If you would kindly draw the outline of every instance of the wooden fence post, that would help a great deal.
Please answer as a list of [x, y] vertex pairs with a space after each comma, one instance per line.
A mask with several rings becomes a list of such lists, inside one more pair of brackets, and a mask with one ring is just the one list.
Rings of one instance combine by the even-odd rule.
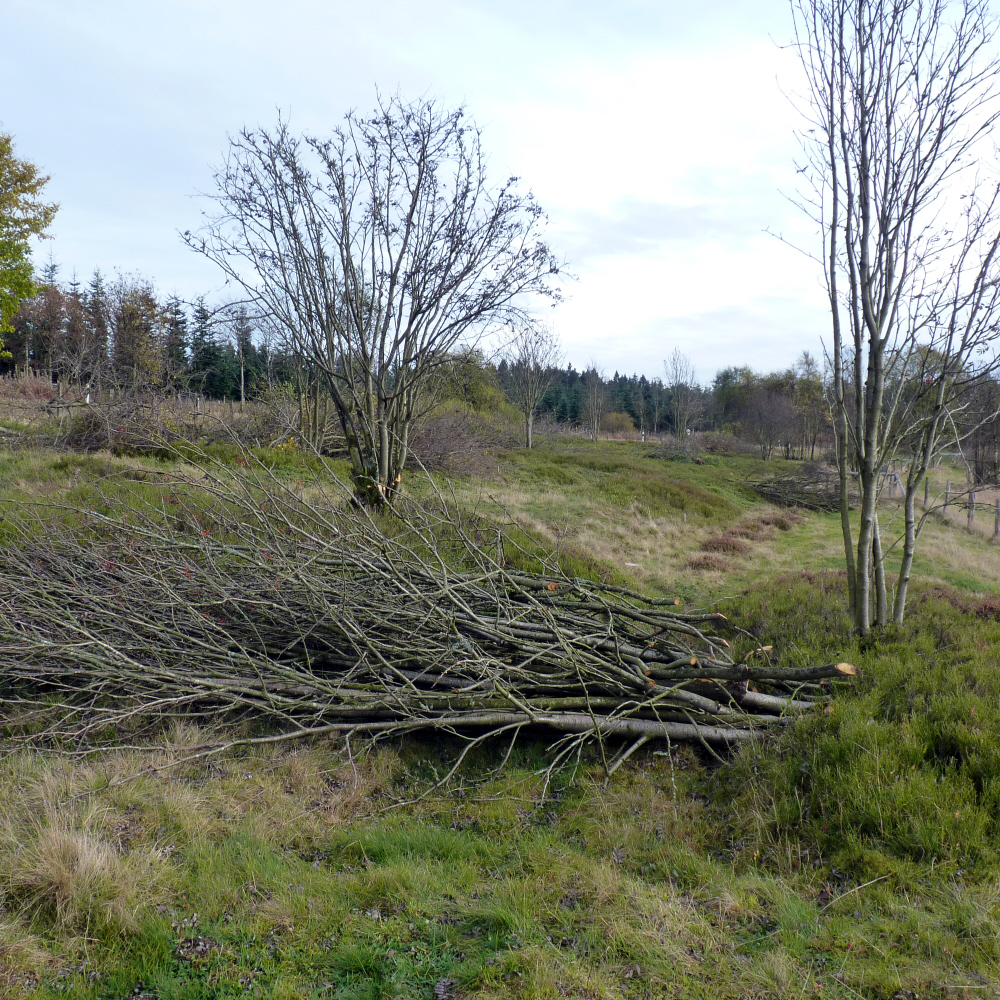
[[924, 495], [923, 508], [926, 510], [929, 504], [929, 478], [925, 473], [925, 484]]
[[976, 495], [974, 491], [970, 489], [969, 494], [968, 504], [967, 523], [970, 530], [973, 526], [975, 514], [975, 497]]
[[951, 483], [949, 479], [946, 483], [945, 498], [945, 507], [947, 507], [950, 503], [951, 487]]

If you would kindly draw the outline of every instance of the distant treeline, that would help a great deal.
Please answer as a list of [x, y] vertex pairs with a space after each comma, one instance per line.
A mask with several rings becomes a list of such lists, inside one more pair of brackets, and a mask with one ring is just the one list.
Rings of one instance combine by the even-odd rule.
[[[217, 399], [255, 399], [275, 391], [320, 405], [324, 385], [274, 328], [238, 303], [210, 309], [202, 297], [189, 304], [174, 295], [161, 300], [148, 278], [120, 274], [108, 280], [97, 271], [87, 283], [58, 281], [58, 268], [51, 263], [39, 278], [37, 295], [22, 301], [5, 338], [12, 360], [0, 363], [0, 373], [27, 369], [82, 384], [125, 391], [189, 391]], [[549, 383], [537, 415], [550, 423], [588, 428], [593, 433], [637, 432], [657, 435], [709, 431], [731, 434], [755, 445], [763, 457], [818, 458], [828, 452], [833, 440], [828, 401], [830, 387], [818, 362], [806, 352], [789, 368], [762, 374], [742, 365], [722, 368], [707, 387], [696, 384], [689, 363], [675, 351], [661, 378], [575, 369], [572, 365], [548, 370]], [[991, 377], [969, 378], [953, 414], [953, 423], [978, 482], [1000, 479], [1000, 384]], [[516, 376], [505, 359], [496, 364], [474, 351], [457, 355], [442, 368], [430, 391], [477, 406], [494, 405], [504, 391], [513, 398], [512, 383]]]
[[22, 301], [5, 341], [12, 356], [2, 369], [32, 370], [83, 384], [127, 390], [169, 389], [196, 392], [215, 399], [250, 398], [277, 384], [293, 385], [302, 376], [300, 363], [238, 304], [210, 310], [203, 298], [189, 305], [174, 295], [160, 301], [151, 282], [135, 275], [119, 275], [108, 281], [97, 271], [86, 285], [76, 281], [61, 285], [56, 279], [56, 268], [50, 266], [43, 275], [37, 296]]
[[[756, 446], [765, 459], [777, 453], [787, 458], [828, 459], [834, 443], [829, 401], [831, 389], [827, 374], [807, 351], [787, 369], [761, 374], [744, 365], [722, 368], [707, 387], [686, 379], [670, 378], [669, 362], [665, 379], [616, 373], [607, 379], [593, 368], [580, 372], [569, 366], [551, 371], [551, 381], [539, 410], [555, 422], [594, 428], [609, 434], [631, 430], [653, 434], [713, 431], [732, 435]], [[961, 450], [969, 464], [972, 478], [977, 483], [1000, 483], [1000, 381], [991, 375], [970, 375], [959, 384], [951, 409], [952, 449]], [[890, 379], [890, 390], [905, 393], [913, 373], [907, 369]], [[497, 367], [498, 382], [502, 387], [508, 375], [504, 362]], [[597, 406], [600, 411], [596, 421], [591, 411]], [[593, 386], [600, 385], [603, 391], [595, 394]]]
[[[699, 386], [691, 381], [654, 378], [617, 373], [607, 379], [592, 368], [580, 373], [572, 365], [551, 371], [551, 382], [540, 406], [540, 414], [561, 423], [588, 425], [592, 423], [591, 409], [595, 404], [592, 386], [599, 379], [604, 387], [600, 427], [609, 432], [633, 429], [652, 434], [710, 430], [737, 434], [757, 443], [767, 458], [777, 447], [790, 456], [815, 455], [817, 444], [829, 434], [828, 409], [824, 399], [822, 371], [814, 358], [805, 352], [797, 363], [787, 369], [767, 374], [758, 373], [745, 366], [720, 369], [710, 386]], [[497, 367], [498, 382], [503, 385], [508, 375], [505, 361]]]
[[[197, 392], [214, 399], [252, 399], [282, 386], [293, 394], [317, 383], [301, 358], [261, 321], [238, 304], [210, 310], [203, 298], [187, 304], [175, 296], [160, 300], [151, 281], [131, 274], [106, 279], [97, 271], [88, 282], [59, 283], [56, 266], [50, 265], [40, 277], [38, 295], [22, 301], [5, 341], [13, 357], [5, 368], [33, 369], [81, 383], [124, 389], [167, 389]], [[690, 377], [666, 379], [616, 373], [609, 378], [594, 370], [579, 372], [572, 365], [548, 372], [551, 381], [539, 407], [539, 416], [566, 425], [595, 425], [605, 432], [635, 430], [655, 434], [692, 430], [726, 430], [756, 441], [765, 457], [779, 447], [789, 454], [812, 454], [828, 427], [820, 368], [807, 354], [786, 371], [762, 375], [742, 366], [720, 370], [710, 387], [696, 386]], [[436, 384], [452, 395], [476, 398], [461, 383], [481, 383], [485, 378], [503, 390], [511, 380], [507, 360], [495, 365], [476, 353], [464, 355], [447, 378]]]

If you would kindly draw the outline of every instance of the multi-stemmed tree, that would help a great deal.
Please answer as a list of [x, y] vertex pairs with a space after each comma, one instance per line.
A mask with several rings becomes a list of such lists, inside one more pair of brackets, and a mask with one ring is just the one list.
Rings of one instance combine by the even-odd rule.
[[243, 288], [254, 309], [280, 323], [289, 348], [323, 376], [339, 417], [351, 463], [355, 497], [375, 508], [391, 503], [399, 491], [411, 424], [426, 403], [424, 388], [459, 344], [469, 345], [493, 324], [521, 321], [532, 295], [559, 296], [553, 282], [561, 268], [542, 238], [544, 214], [530, 193], [521, 193], [514, 177], [498, 185], [491, 183], [483, 157], [480, 131], [461, 108], [449, 111], [429, 99], [408, 103], [397, 97], [381, 101], [370, 116], [351, 111], [329, 137], [294, 136], [283, 121], [274, 129], [245, 130], [231, 140], [226, 162], [217, 175], [216, 212], [201, 232], [185, 234], [188, 244], [217, 263], [230, 280]]
[[670, 399], [670, 409], [673, 433], [676, 437], [683, 438], [687, 433], [700, 408], [700, 395], [696, 384], [694, 368], [689, 358], [676, 348], [664, 362], [664, 368]]
[[524, 422], [525, 448], [532, 449], [534, 420], [541, 402], [553, 380], [562, 356], [562, 351], [557, 338], [551, 328], [536, 322], [526, 322], [517, 331], [505, 353], [506, 365], [504, 369], [503, 387], [509, 399], [522, 415]]
[[[998, 244], [1000, 237], [1000, 190], [979, 167], [981, 157], [992, 159], [991, 133], [1000, 112], [994, 25], [985, 0], [792, 0], [797, 46], [807, 78], [803, 206], [823, 231], [822, 263], [832, 318], [832, 400], [842, 498], [841, 515], [852, 616], [860, 633], [888, 620], [890, 611], [877, 503], [888, 464], [905, 448], [911, 459], [905, 488], [902, 560], [891, 613], [898, 622], [903, 618], [912, 558], [920, 527], [913, 503], [930, 463], [954, 427], [954, 408], [961, 405], [964, 384], [994, 369], [1000, 316]], [[851, 470], [857, 470], [861, 499], [856, 538], [848, 503]]]

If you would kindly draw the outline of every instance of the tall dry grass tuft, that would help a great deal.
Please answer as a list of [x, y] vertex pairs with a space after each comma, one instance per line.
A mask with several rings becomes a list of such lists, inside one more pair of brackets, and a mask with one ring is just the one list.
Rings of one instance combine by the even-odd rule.
[[136, 864], [98, 836], [84, 831], [55, 826], [39, 829], [35, 837], [5, 859], [3, 876], [9, 898], [29, 912], [67, 928], [78, 930], [117, 928], [126, 929], [134, 927], [136, 913], [148, 900], [156, 884], [155, 869], [147, 863]]
[[52, 959], [42, 948], [37, 938], [12, 922], [0, 924], [0, 997], [14, 997], [24, 994], [30, 994], [38, 981], [38, 971], [50, 965]]
[[756, 959], [748, 971], [747, 977], [756, 988], [753, 996], [769, 1000], [782, 1000], [789, 997], [815, 996], [813, 991], [806, 992], [809, 985], [809, 977], [788, 952], [776, 949], [765, 952]]

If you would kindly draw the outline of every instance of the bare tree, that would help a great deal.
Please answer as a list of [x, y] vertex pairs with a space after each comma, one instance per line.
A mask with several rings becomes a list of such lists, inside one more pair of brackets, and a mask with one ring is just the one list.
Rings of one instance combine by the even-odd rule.
[[581, 376], [585, 392], [584, 418], [591, 435], [592, 440], [597, 441], [607, 402], [607, 388], [602, 370], [597, 369], [596, 362], [592, 360], [589, 367]]
[[764, 460], [770, 460], [776, 446], [783, 441], [788, 442], [794, 438], [799, 422], [792, 401], [782, 393], [761, 387], [752, 391], [741, 408], [740, 421], [743, 433], [757, 444]]
[[695, 379], [694, 367], [688, 358], [676, 347], [668, 359], [664, 361], [666, 384], [670, 394], [670, 405], [674, 436], [684, 437], [698, 412], [700, 398]]
[[817, 441], [821, 433], [825, 431], [829, 424], [829, 409], [825, 400], [822, 374], [818, 363], [808, 351], [804, 351], [792, 369], [795, 377], [794, 388], [794, 404], [800, 420], [802, 447], [801, 454], [804, 459], [807, 446], [810, 460], [814, 460]]
[[562, 358], [562, 351], [557, 337], [551, 327], [535, 322], [526, 322], [518, 330], [505, 352], [506, 370], [504, 381], [504, 389], [510, 400], [524, 416], [525, 448], [533, 448], [533, 423], [539, 406], [555, 375]]
[[[913, 502], [966, 380], [994, 367], [998, 312], [996, 252], [1000, 221], [996, 188], [982, 183], [975, 167], [998, 116], [994, 30], [986, 0], [792, 0], [797, 46], [808, 81], [803, 173], [807, 184], [801, 205], [821, 226], [824, 243], [817, 260], [823, 265], [832, 318], [832, 403], [841, 489], [841, 518], [853, 621], [861, 634], [888, 620], [889, 610], [877, 506], [883, 474], [902, 447], [914, 447], [906, 489], [903, 562], [896, 588], [894, 618], [902, 621], [913, 551], [919, 531]], [[858, 472], [861, 506], [856, 545], [848, 507], [848, 478], [853, 467]]]
[[397, 97], [380, 101], [372, 116], [350, 112], [329, 138], [293, 136], [283, 121], [273, 130], [245, 130], [231, 140], [226, 163], [216, 176], [218, 212], [200, 234], [184, 234], [189, 245], [214, 261], [284, 328], [289, 346], [323, 374], [344, 433], [357, 500], [374, 507], [390, 503], [399, 491], [411, 424], [426, 406], [422, 391], [434, 370], [446, 362], [457, 343], [471, 344], [491, 324], [521, 320], [530, 295], [559, 296], [552, 284], [560, 266], [541, 237], [545, 217], [531, 194], [521, 194], [513, 177], [496, 188], [488, 179], [478, 130], [461, 109], [446, 110], [429, 99], [408, 103]]
[[234, 303], [225, 310], [225, 315], [228, 338], [232, 344], [239, 371], [239, 383], [240, 405], [241, 411], [245, 405], [247, 389], [247, 352], [252, 349], [252, 338], [254, 327], [245, 303]]

